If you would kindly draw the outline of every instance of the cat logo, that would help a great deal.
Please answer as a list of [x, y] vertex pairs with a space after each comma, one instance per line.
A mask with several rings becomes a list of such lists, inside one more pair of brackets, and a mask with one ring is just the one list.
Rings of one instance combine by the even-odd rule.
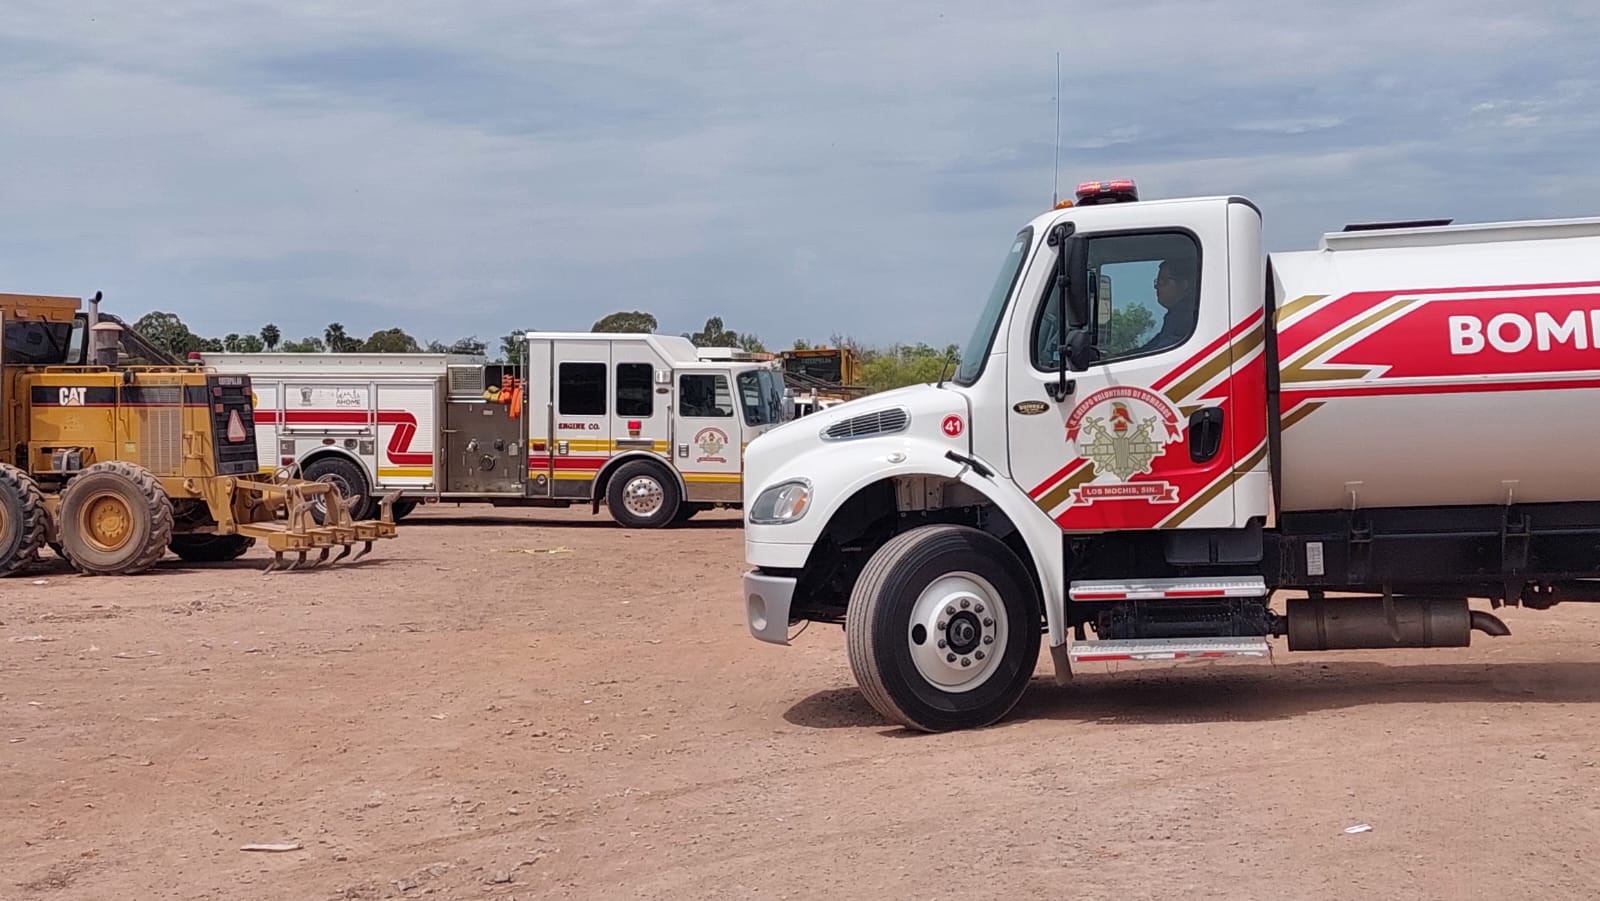
[[1020, 401], [1013, 406], [1014, 411], [1022, 415], [1037, 415], [1045, 412], [1049, 409], [1048, 405], [1044, 402], [1036, 400]]
[[79, 387], [61, 387], [59, 390], [59, 404], [62, 406], [83, 406], [85, 402], [86, 387]]

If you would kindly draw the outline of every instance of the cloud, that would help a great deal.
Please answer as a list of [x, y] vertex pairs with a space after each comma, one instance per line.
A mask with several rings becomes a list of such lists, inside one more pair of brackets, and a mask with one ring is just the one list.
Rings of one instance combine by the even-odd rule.
[[1062, 52], [1060, 184], [1131, 175], [1146, 195], [1247, 194], [1265, 208], [1269, 247], [1302, 247], [1349, 221], [1396, 217], [1514, 218], [1588, 214], [1600, 206], [1600, 183], [1588, 158], [1600, 124], [1589, 100], [1600, 81], [1600, 11], [1549, 2], [1358, 2], [1300, 9], [1256, 0], [1186, 3], [1143, 0], [1106, 7], [858, 3], [577, 2], [361, 3], [305, 0], [213, 6], [182, 0], [164, 4], [15, 2], [0, 27], [0, 204], [1, 290], [107, 294], [107, 306], [131, 318], [149, 309], [173, 310], [204, 334], [252, 330], [272, 320], [288, 335], [317, 334], [332, 320], [361, 335], [397, 324], [421, 338], [492, 337], [522, 327], [582, 328], [615, 309], [650, 309], [668, 331], [692, 331], [713, 314], [776, 345], [843, 332], [870, 341], [962, 341], [1011, 234], [1050, 203], [1056, 147], [1055, 52]]

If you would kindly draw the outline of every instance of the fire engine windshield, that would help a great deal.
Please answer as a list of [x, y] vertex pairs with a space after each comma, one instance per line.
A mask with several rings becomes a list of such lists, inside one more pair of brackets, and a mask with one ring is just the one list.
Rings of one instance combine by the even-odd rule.
[[959, 365], [952, 379], [957, 385], [972, 385], [981, 374], [1007, 301], [1027, 256], [1033, 233], [1031, 226], [1018, 233], [1002, 265], [974, 329], [961, 353]]
[[768, 374], [759, 370], [752, 370], [738, 373], [736, 379], [745, 425], [754, 426], [766, 425], [777, 422], [782, 414], [780, 408], [774, 405], [770, 380], [764, 382], [762, 376]]

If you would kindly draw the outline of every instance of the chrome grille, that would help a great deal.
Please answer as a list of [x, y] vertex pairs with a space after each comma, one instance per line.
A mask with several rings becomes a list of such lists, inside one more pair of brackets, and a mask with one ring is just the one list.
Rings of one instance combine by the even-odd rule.
[[903, 408], [889, 408], [858, 415], [831, 425], [824, 430], [823, 437], [829, 440], [842, 440], [894, 433], [905, 430], [909, 422], [908, 412]]

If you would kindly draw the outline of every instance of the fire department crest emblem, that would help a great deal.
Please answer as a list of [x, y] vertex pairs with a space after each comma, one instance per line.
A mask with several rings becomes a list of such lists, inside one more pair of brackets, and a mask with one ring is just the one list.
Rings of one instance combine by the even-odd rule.
[[696, 462], [727, 462], [721, 455], [721, 451], [726, 447], [728, 441], [727, 435], [717, 428], [708, 428], [700, 431], [695, 437], [695, 443], [700, 449], [702, 454]]
[[1175, 410], [1164, 397], [1146, 389], [1131, 387], [1111, 387], [1090, 395], [1077, 406], [1067, 420], [1067, 438], [1093, 467], [1094, 481], [1073, 491], [1071, 502], [1085, 504], [1113, 500], [1144, 500], [1150, 503], [1176, 503], [1177, 488], [1163, 480], [1134, 481], [1140, 476], [1152, 474], [1155, 462], [1166, 453], [1167, 445], [1182, 439], [1182, 427]]

